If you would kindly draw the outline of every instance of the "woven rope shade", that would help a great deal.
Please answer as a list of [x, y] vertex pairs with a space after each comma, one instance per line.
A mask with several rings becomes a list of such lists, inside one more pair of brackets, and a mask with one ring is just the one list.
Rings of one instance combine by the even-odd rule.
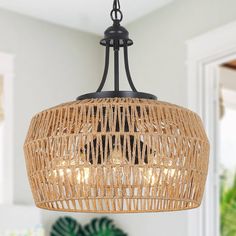
[[88, 99], [64, 104], [44, 111], [36, 115], [32, 120], [24, 147], [28, 174], [35, 202], [38, 207], [51, 210], [83, 212], [104, 212], [111, 213], [173, 211], [194, 208], [200, 205], [204, 189], [208, 167], [209, 145], [202, 123], [198, 115], [182, 107], [154, 100], [130, 98], [105, 98], [103, 99]]

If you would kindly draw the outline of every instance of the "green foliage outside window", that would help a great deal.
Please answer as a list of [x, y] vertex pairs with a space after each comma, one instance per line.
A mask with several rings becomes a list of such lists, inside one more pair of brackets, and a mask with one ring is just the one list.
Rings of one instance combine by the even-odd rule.
[[226, 179], [224, 176], [221, 181], [220, 202], [220, 224], [221, 236], [235, 236], [236, 234], [236, 175], [235, 173], [233, 183], [229, 186], [228, 187]]

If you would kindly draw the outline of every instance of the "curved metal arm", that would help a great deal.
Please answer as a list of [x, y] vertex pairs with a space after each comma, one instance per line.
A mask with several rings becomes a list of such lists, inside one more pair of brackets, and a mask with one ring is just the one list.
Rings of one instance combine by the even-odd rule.
[[124, 60], [126, 73], [129, 84], [132, 90], [132, 91], [137, 92], [137, 90], [134, 85], [132, 79], [130, 72], [128, 58], [128, 51], [127, 44], [125, 44], [124, 47]]
[[119, 49], [120, 48], [114, 50], [114, 89], [115, 91], [119, 91]]
[[[120, 25], [121, 20], [122, 22], [123, 15], [120, 9], [120, 4], [119, 0], [113, 0], [113, 8], [110, 14], [113, 21], [113, 25], [106, 30], [104, 34], [105, 36], [100, 42], [100, 44], [106, 47], [105, 60], [105, 66], [103, 76], [100, 84], [96, 92], [82, 95], [77, 98], [77, 100], [89, 99], [108, 98], [126, 97], [133, 98], [151, 99], [156, 100], [156, 96], [149, 94], [138, 92], [133, 83], [129, 67], [128, 50], [128, 46], [133, 45], [133, 41], [129, 38], [129, 32], [124, 27]], [[132, 91], [120, 91], [119, 77], [120, 73], [119, 69], [120, 65], [119, 54], [121, 48], [124, 48], [124, 63], [126, 74], [127, 79], [130, 87]], [[110, 48], [113, 48], [114, 56], [114, 90], [110, 91], [102, 91], [106, 81], [108, 73], [109, 67]]]
[[96, 92], [101, 92], [103, 88], [107, 78], [109, 66], [110, 48], [111, 47], [113, 47], [114, 51], [114, 91], [118, 92], [119, 90], [119, 51], [121, 47], [124, 47], [124, 62], [127, 79], [130, 86], [133, 92], [137, 92], [137, 89], [136, 89], [132, 80], [129, 67], [128, 56], [128, 46], [132, 45], [133, 41], [129, 38], [129, 34], [127, 30], [119, 24], [123, 17], [121, 10], [120, 12], [120, 4], [119, 0], [114, 0], [113, 3], [113, 8], [111, 12], [111, 17], [113, 21], [113, 26], [109, 27], [105, 32], [105, 37], [100, 43], [105, 46], [106, 46], [105, 67], [104, 72], [101, 83]]
[[107, 77], [109, 66], [109, 60], [110, 48], [108, 44], [106, 47], [105, 63], [104, 73], [102, 79], [102, 80], [97, 90], [97, 92], [101, 92], [101, 91], [103, 88], [105, 84]]

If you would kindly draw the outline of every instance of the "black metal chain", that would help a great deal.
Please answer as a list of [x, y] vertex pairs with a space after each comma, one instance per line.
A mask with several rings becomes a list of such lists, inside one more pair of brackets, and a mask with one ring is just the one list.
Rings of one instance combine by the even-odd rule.
[[113, 5], [113, 9], [120, 9], [120, 1], [118, 0], [114, 0]]
[[114, 22], [121, 22], [123, 18], [123, 14], [120, 9], [120, 1], [118, 0], [114, 0], [113, 4], [113, 8], [110, 14], [111, 18]]

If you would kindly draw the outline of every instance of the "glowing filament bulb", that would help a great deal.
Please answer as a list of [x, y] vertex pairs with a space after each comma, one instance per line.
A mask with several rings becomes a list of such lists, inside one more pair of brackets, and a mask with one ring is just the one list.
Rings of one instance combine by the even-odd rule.
[[87, 168], [85, 167], [83, 168], [78, 170], [77, 175], [77, 183], [80, 184], [88, 183], [88, 182], [90, 175], [90, 170], [87, 166]]
[[113, 165], [119, 165], [126, 164], [128, 162], [126, 158], [123, 156], [122, 149], [118, 148], [114, 149], [113, 149], [108, 158], [108, 164]]
[[164, 183], [170, 183], [173, 178], [174, 178], [176, 169], [172, 169], [164, 168], [164, 169], [161, 173], [160, 169], [148, 168], [146, 171], [144, 168], [140, 168], [140, 171], [144, 179], [144, 183], [148, 185], [154, 186], [158, 184], [160, 185]]
[[175, 174], [175, 169], [171, 169], [165, 168], [163, 172], [166, 177], [169, 178], [173, 178]]
[[144, 171], [144, 175], [143, 176], [146, 184], [153, 186], [156, 184], [156, 179], [155, 174], [153, 168], [147, 168], [149, 169]]

